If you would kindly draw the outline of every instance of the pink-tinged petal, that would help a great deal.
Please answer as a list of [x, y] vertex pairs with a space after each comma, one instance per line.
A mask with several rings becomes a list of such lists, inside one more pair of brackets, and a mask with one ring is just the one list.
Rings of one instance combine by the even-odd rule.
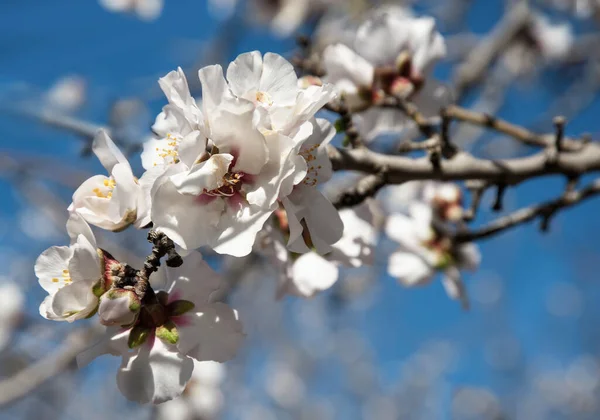
[[[73, 255], [73, 249], [66, 246], [57, 246], [46, 249], [37, 259], [34, 268], [35, 273], [39, 280], [40, 285], [50, 294], [54, 294], [58, 289], [64, 285], [64, 270], [68, 270], [69, 262]], [[56, 278], [56, 282], [52, 280]]]
[[220, 362], [224, 362], [231, 359], [235, 356], [245, 337], [236, 311], [221, 303], [215, 303], [204, 306], [199, 312], [194, 313], [189, 326], [179, 327], [180, 339], [178, 346], [181, 352], [200, 361], [210, 360]]
[[169, 303], [178, 300], [185, 300], [194, 303], [196, 311], [203, 305], [212, 302], [213, 296], [223, 285], [220, 275], [213, 270], [203, 259], [199, 252], [193, 251], [184, 258], [184, 262], [180, 267], [174, 268], [167, 268], [167, 276], [169, 283], [167, 287], [169, 294]]
[[211, 156], [208, 160], [194, 164], [188, 172], [184, 172], [171, 176], [171, 181], [179, 193], [186, 194], [200, 195], [204, 192], [210, 191], [218, 188], [222, 186], [224, 182], [223, 180], [225, 176], [229, 171], [230, 166], [234, 159], [232, 155], [224, 153], [219, 153]]
[[287, 286], [287, 293], [302, 297], [311, 297], [320, 292], [329, 289], [338, 280], [339, 272], [337, 265], [327, 260], [312, 251], [301, 256], [293, 263], [291, 283]]
[[387, 268], [388, 274], [395, 278], [401, 284], [408, 287], [423, 285], [429, 283], [435, 274], [435, 270], [432, 266], [428, 265], [424, 259], [415, 254], [399, 251], [390, 255]]
[[122, 363], [117, 376], [117, 384], [120, 390], [127, 399], [141, 403], [151, 402], [155, 405], [180, 396], [191, 376], [193, 369], [193, 360], [179, 353], [175, 346], [166, 345], [161, 339], [155, 339], [152, 346], [149, 342], [140, 346], [138, 351], [124, 354]]
[[241, 257], [249, 254], [255, 241], [257, 233], [261, 230], [265, 222], [274, 210], [274, 208], [268, 209], [259, 208], [242, 203], [239, 205], [232, 205], [230, 198], [219, 223], [219, 227], [220, 235], [210, 244], [217, 253]]
[[169, 179], [165, 179], [157, 188], [153, 196], [152, 207], [152, 218], [155, 228], [163, 232], [178, 245], [186, 249], [194, 249], [207, 244], [210, 238], [214, 238], [217, 232], [217, 225], [225, 207], [224, 200], [220, 198], [207, 202], [202, 202], [199, 197], [194, 195], [180, 194]]
[[113, 169], [114, 166], [120, 163], [127, 163], [127, 159], [115, 144], [104, 129], [99, 130], [94, 139], [92, 145], [92, 150], [109, 174]]

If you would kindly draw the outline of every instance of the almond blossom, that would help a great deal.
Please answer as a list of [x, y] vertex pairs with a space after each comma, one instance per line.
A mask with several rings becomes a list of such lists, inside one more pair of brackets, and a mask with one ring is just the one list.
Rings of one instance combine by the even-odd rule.
[[278, 299], [287, 294], [302, 297], [311, 297], [320, 292], [328, 289], [338, 281], [340, 266], [351, 267], [360, 267], [364, 265], [372, 265], [378, 233], [374, 203], [366, 202], [354, 208], [341, 210], [339, 214], [344, 225], [343, 236], [331, 246], [331, 252], [323, 256], [311, 251], [301, 255], [297, 255], [288, 251], [284, 244], [283, 232], [270, 225], [266, 225], [266, 229], [259, 242], [258, 251], [265, 255], [279, 271], [279, 280], [276, 295]]
[[69, 207], [69, 211], [78, 213], [89, 223], [110, 231], [119, 231], [126, 228], [137, 220], [138, 207], [142, 199], [141, 188], [126, 158], [110, 138], [105, 130], [99, 130], [92, 144], [92, 150], [109, 173], [109, 176], [97, 175], [86, 180], [73, 194], [73, 202]]
[[[238, 256], [246, 255], [251, 251], [255, 236], [278, 205], [277, 201], [290, 194], [294, 185], [299, 183], [306, 177], [307, 163], [300, 150], [304, 142], [313, 132], [313, 124], [308, 121], [319, 108], [331, 98], [332, 93], [322, 89], [300, 89], [290, 64], [275, 54], [265, 54], [264, 63], [259, 53], [248, 53], [239, 57], [228, 69], [229, 85], [220, 66], [209, 66], [198, 71], [203, 90], [202, 110], [191, 101], [183, 73], [164, 82], [162, 86], [170, 101], [181, 112], [165, 113], [164, 122], [178, 130], [170, 136], [188, 135], [189, 130], [199, 130], [194, 140], [189, 142], [194, 153], [169, 162], [170, 168], [157, 178], [151, 188], [151, 219], [155, 226], [183, 248], [192, 249], [207, 245], [213, 247], [217, 252]], [[173, 151], [180, 156], [181, 150]], [[172, 139], [171, 144], [180, 144]]]
[[144, 303], [134, 324], [126, 327], [108, 327], [104, 337], [95, 345], [79, 355], [77, 359], [79, 366], [84, 366], [97, 357], [107, 353], [122, 357], [122, 363], [117, 375], [117, 385], [125, 397], [133, 401], [156, 404], [178, 397], [184, 390], [194, 368], [194, 360], [223, 362], [234, 357], [244, 337], [237, 313], [226, 305], [215, 301], [214, 295], [222, 286], [220, 277], [208, 266], [199, 253], [193, 251], [185, 259], [182, 267], [165, 269], [167, 280], [164, 291], [152, 292], [144, 298]]
[[22, 314], [24, 313], [25, 295], [21, 289], [15, 284], [11, 282], [3, 282], [0, 286], [0, 352], [10, 344], [10, 339], [14, 330], [22, 319]]
[[434, 63], [445, 56], [446, 50], [444, 39], [437, 30], [433, 18], [427, 17], [415, 18], [402, 8], [385, 8], [376, 12], [359, 27], [351, 47], [340, 43], [328, 46], [323, 53], [323, 63], [326, 74], [324, 80], [335, 84], [352, 109], [367, 109], [357, 115], [357, 125], [367, 141], [371, 140], [380, 134], [401, 131], [406, 125], [408, 121], [400, 111], [388, 108], [380, 109], [369, 107], [377, 104], [388, 95], [413, 100], [424, 114], [436, 114], [445, 102], [449, 102], [449, 91], [436, 83], [424, 83]]
[[464, 308], [468, 308], [468, 299], [461, 276], [460, 270], [476, 270], [480, 261], [480, 256], [477, 246], [471, 243], [454, 244], [451, 239], [436, 231], [432, 226], [433, 210], [424, 203], [415, 202], [410, 207], [408, 215], [397, 213], [388, 217], [385, 228], [387, 236], [399, 244], [399, 248], [390, 255], [388, 263], [388, 273], [404, 286], [411, 287], [428, 284], [438, 272], [443, 273], [442, 282], [448, 295], [453, 299], [460, 300]]
[[78, 213], [71, 213], [66, 226], [72, 243], [68, 246], [55, 246], [48, 249], [39, 256], [35, 264], [35, 272], [40, 284], [49, 295], [44, 300], [40, 306], [40, 314], [47, 319], [72, 322], [92, 315], [98, 307], [98, 298], [105, 289], [104, 273], [113, 258], [107, 253], [97, 248], [96, 241], [92, 231], [83, 218]]

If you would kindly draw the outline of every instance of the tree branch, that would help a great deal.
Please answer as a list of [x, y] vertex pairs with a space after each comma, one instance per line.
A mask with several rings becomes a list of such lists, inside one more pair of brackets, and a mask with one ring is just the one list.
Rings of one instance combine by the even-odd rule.
[[449, 181], [477, 179], [497, 184], [514, 185], [532, 178], [556, 174], [562, 174], [568, 176], [575, 176], [586, 173], [600, 170], [600, 145], [590, 143], [571, 153], [560, 153], [550, 159], [545, 150], [527, 157], [509, 159], [489, 160], [477, 158], [466, 152], [458, 152], [452, 159], [441, 160], [437, 167], [427, 158], [419, 158], [415, 159], [399, 156], [391, 156], [378, 153], [363, 148], [351, 150], [341, 149], [330, 146], [328, 151], [334, 170], [355, 170], [370, 174], [378, 174], [383, 167], [387, 168], [387, 179], [389, 183], [396, 184], [413, 180], [438, 180]]
[[470, 231], [464, 232], [460, 232], [455, 235], [455, 241], [459, 242], [470, 242], [476, 240], [488, 238], [504, 231], [539, 218], [542, 220], [541, 229], [547, 230], [550, 219], [558, 212], [563, 209], [576, 205], [587, 199], [600, 194], [600, 178], [584, 189], [577, 191], [568, 192], [559, 198], [548, 202], [518, 210], [506, 216], [499, 218], [480, 228]]

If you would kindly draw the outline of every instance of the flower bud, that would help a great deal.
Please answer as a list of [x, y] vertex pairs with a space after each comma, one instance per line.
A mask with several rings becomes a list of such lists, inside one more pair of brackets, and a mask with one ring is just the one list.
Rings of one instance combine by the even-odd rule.
[[114, 325], [121, 325], [123, 326], [132, 324], [135, 320], [141, 306], [140, 300], [134, 292], [130, 290], [120, 289], [111, 289], [101, 297], [98, 309], [98, 314], [103, 325], [111, 326]]

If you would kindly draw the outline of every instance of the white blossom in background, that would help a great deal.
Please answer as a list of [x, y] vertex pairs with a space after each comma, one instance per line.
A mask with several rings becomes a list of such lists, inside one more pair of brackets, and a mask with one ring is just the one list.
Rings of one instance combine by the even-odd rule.
[[379, 196], [383, 209], [388, 213], [407, 212], [412, 204], [416, 201], [423, 203], [431, 207], [434, 213], [440, 220], [450, 222], [457, 222], [461, 220], [463, 215], [463, 195], [459, 185], [452, 183], [446, 183], [434, 181], [411, 181], [400, 185], [386, 187]]
[[[331, 6], [336, 4], [341, 5], [345, 3], [341, 0], [283, 0], [279, 1], [263, 0], [251, 0], [246, 2], [249, 9], [247, 11], [248, 15], [257, 20], [260, 25], [268, 24], [275, 34], [281, 37], [287, 37], [293, 35], [310, 16], [324, 11]], [[222, 18], [229, 18], [234, 12], [239, 0], [209, 0], [209, 10], [214, 14]]]
[[432, 226], [433, 211], [429, 206], [423, 203], [415, 202], [410, 207], [408, 214], [397, 213], [389, 216], [386, 223], [385, 230], [388, 237], [399, 244], [399, 248], [390, 255], [388, 263], [388, 273], [401, 284], [408, 287], [424, 285], [430, 283], [437, 273], [443, 273], [442, 282], [448, 295], [453, 299], [460, 300], [464, 308], [468, 308], [468, 299], [461, 275], [460, 270], [476, 270], [480, 261], [480, 256], [477, 246], [471, 243], [460, 244], [456, 245], [448, 238], [436, 232]]
[[143, 198], [142, 191], [138, 179], [134, 176], [127, 159], [113, 142], [104, 130], [100, 130], [94, 139], [92, 146], [93, 151], [108, 172], [110, 176], [98, 175], [94, 176], [85, 181], [74, 193], [72, 203], [69, 207], [69, 211], [78, 213], [89, 223], [110, 231], [119, 231], [126, 228], [138, 219], [138, 207]]
[[526, 75], [533, 74], [537, 69], [537, 65], [541, 64], [554, 63], [559, 62], [567, 57], [573, 45], [575, 38], [572, 26], [568, 23], [558, 23], [551, 21], [544, 15], [538, 12], [534, 12], [529, 27], [522, 37], [516, 37], [516, 41], [509, 45], [502, 57], [502, 62], [509, 71], [516, 75]]
[[[416, 103], [425, 115], [436, 115], [442, 107], [450, 102], [450, 92], [437, 82], [426, 80], [434, 64], [446, 55], [446, 47], [442, 35], [437, 31], [434, 19], [429, 17], [414, 18], [404, 9], [387, 7], [373, 13], [358, 29], [352, 47], [341, 43], [328, 46], [323, 53], [323, 64], [326, 75], [323, 80], [333, 83], [346, 99], [349, 106], [356, 109], [365, 108], [382, 100], [387, 95], [410, 99]], [[381, 134], [402, 131], [408, 123], [408, 119], [399, 110], [371, 108], [358, 114], [357, 125], [367, 142]]]
[[79, 355], [77, 360], [80, 367], [85, 365], [98, 356], [108, 353], [117, 356], [122, 356], [122, 363], [117, 375], [117, 385], [126, 398], [141, 403], [161, 403], [180, 396], [191, 378], [194, 367], [194, 360], [224, 362], [234, 357], [245, 336], [236, 311], [222, 303], [214, 301], [215, 295], [223, 285], [218, 274], [213, 271], [197, 252], [192, 252], [185, 258], [182, 267], [166, 269], [167, 282], [165, 291], [157, 291], [154, 303], [145, 302], [134, 325], [124, 329], [120, 327], [108, 327], [104, 339]]
[[147, 21], [152, 21], [158, 18], [162, 12], [164, 4], [163, 0], [99, 0], [100, 5], [104, 7], [107, 10], [114, 13], [130, 13], [134, 14], [141, 19]]
[[86, 100], [87, 92], [86, 80], [82, 77], [74, 75], [61, 78], [50, 88], [46, 94], [47, 107], [53, 111], [57, 108], [66, 112], [72, 112], [76, 111], [83, 106]]
[[0, 285], [0, 350], [4, 349], [10, 342], [13, 331], [20, 321], [22, 316], [25, 302], [25, 296], [22, 290], [15, 284], [11, 282], [5, 282]]
[[97, 248], [96, 241], [92, 231], [83, 218], [78, 213], [71, 213], [66, 226], [72, 243], [68, 246], [55, 246], [46, 250], [38, 257], [34, 268], [40, 284], [49, 295], [44, 300], [40, 306], [40, 314], [45, 318], [52, 320], [72, 322], [92, 315], [98, 307], [98, 297], [103, 291], [105, 286], [103, 280], [105, 268], [105, 253]]
[[281, 219], [279, 229], [267, 224], [263, 233], [257, 243], [257, 251], [268, 257], [279, 273], [279, 277], [276, 296], [279, 299], [288, 294], [295, 296], [308, 298], [328, 289], [338, 281], [340, 266], [357, 267], [373, 265], [374, 251], [378, 236], [378, 229], [376, 225], [374, 203], [366, 202], [351, 209], [344, 209], [340, 211], [340, 216], [344, 226], [343, 235], [331, 248], [331, 252], [323, 256], [312, 251], [299, 255], [291, 254], [285, 246], [284, 241], [284, 236], [280, 229], [286, 227], [280, 225], [286, 221]]
[[[257, 52], [240, 55], [229, 67], [226, 81], [221, 66], [209, 66], [198, 71], [203, 90], [202, 109], [198, 108], [190, 95], [183, 73], [161, 79], [161, 86], [170, 100], [154, 130], [163, 135], [168, 128], [166, 144], [178, 148], [168, 149], [157, 144], [147, 146], [145, 153], [150, 157], [154, 150], [164, 148], [167, 162], [146, 158], [145, 168], [156, 165], [162, 173], [150, 185], [151, 219], [157, 229], [161, 230], [183, 248], [192, 249], [207, 245], [213, 247], [217, 252], [238, 256], [247, 255], [251, 250], [257, 233], [278, 206], [278, 201], [291, 193], [294, 186], [305, 179], [309, 168], [301, 148], [314, 129], [311, 117], [334, 95], [330, 88], [314, 86], [306, 89], [300, 88], [292, 66], [283, 58], [275, 54], [265, 54], [264, 58]], [[182, 149], [185, 140], [174, 140], [180, 136], [193, 137], [189, 147]], [[147, 191], [146, 183], [142, 181], [143, 189]], [[164, 145], [165, 139], [156, 141]]]
[[169, 420], [175, 418], [179, 420], [194, 420], [199, 418], [209, 420], [217, 418], [223, 407], [224, 403], [224, 396], [221, 390], [221, 386], [226, 373], [224, 365], [220, 363], [209, 361], [200, 362], [194, 361], [194, 370], [183, 394], [180, 398], [172, 400], [160, 405], [157, 410], [158, 420]]

